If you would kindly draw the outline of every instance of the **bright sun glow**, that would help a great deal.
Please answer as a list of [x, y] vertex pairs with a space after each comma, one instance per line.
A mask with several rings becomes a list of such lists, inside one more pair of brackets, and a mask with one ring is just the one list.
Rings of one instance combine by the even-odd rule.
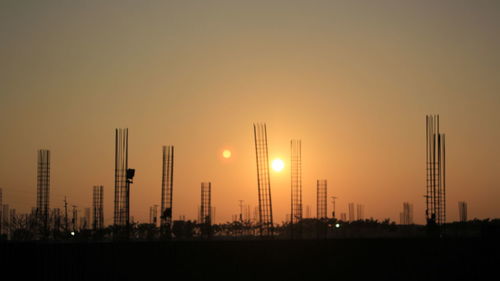
[[282, 171], [284, 167], [284, 161], [278, 158], [274, 160], [273, 159], [272, 166], [273, 170], [277, 172], [278, 172]]
[[228, 159], [229, 158], [231, 157], [231, 151], [226, 149], [227, 150], [224, 150], [222, 154], [224, 158]]

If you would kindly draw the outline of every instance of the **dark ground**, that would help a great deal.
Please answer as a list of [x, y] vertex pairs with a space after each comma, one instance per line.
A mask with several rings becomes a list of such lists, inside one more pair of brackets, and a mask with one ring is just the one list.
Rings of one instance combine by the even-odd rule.
[[[495, 238], [439, 239], [410, 238], [360, 239], [245, 241], [186, 241], [162, 242], [0, 242], [0, 264], [1, 280], [155, 280], [271, 280], [387, 280], [432, 280], [436, 279], [447, 280], [466, 279], [475, 280], [486, 279], [497, 280], [498, 277], [488, 277], [489, 274], [499, 275], [500, 257], [500, 239]], [[10, 273], [14, 273], [13, 277], [6, 278]]]

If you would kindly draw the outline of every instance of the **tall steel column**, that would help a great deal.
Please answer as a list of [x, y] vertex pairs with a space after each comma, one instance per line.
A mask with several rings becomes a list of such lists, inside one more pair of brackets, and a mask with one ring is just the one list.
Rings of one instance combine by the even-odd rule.
[[2, 218], [3, 214], [2, 209], [3, 202], [2, 199], [3, 201], [2, 188], [0, 188], [0, 235], [2, 232], [2, 227], [3, 229], [2, 222]]
[[351, 222], [355, 221], [355, 212], [354, 203], [349, 203], [348, 206], [348, 210], [349, 222]]
[[99, 230], [104, 228], [104, 222], [103, 201], [103, 186], [101, 185], [99, 186], [93, 186], [93, 229], [95, 230]]
[[467, 203], [462, 201], [460, 202], [458, 202], [459, 214], [459, 221], [462, 222], [467, 222]]
[[356, 211], [357, 215], [357, 220], [359, 221], [364, 220], [364, 205], [358, 204], [356, 205], [357, 213]]
[[173, 180], [174, 158], [174, 146], [163, 146], [162, 171], [162, 178], [161, 201], [161, 229], [163, 234], [169, 234], [172, 224], [172, 209], [173, 187]]
[[84, 210], [83, 223], [82, 228], [86, 230], [91, 229], [91, 208], [84, 208]]
[[149, 223], [154, 225], [156, 228], [157, 224], [157, 221], [158, 205], [152, 205], [154, 206], [150, 206], [150, 214]]
[[38, 150], [37, 173], [37, 192], [36, 211], [36, 215], [38, 220], [41, 224], [44, 230], [47, 230], [48, 226], [49, 212], [49, 203], [50, 181], [50, 151], [42, 149]]
[[254, 124], [254, 136], [256, 153], [257, 171], [258, 192], [259, 206], [259, 227], [261, 236], [273, 236], [273, 220], [272, 207], [271, 192], [269, 172], [269, 166], [266, 124]]
[[128, 129], [116, 129], [115, 134], [115, 187], [114, 210], [114, 224], [117, 226], [129, 226], [129, 185], [127, 180], [128, 160]]
[[327, 180], [317, 180], [317, 219], [326, 219], [327, 217]]
[[413, 205], [407, 202], [404, 202], [403, 205], [403, 211], [400, 215], [400, 223], [403, 225], [409, 225], [413, 224]]
[[300, 236], [301, 232], [301, 228], [300, 225], [295, 225], [300, 223], [302, 219], [302, 179], [301, 156], [301, 140], [291, 140], [291, 221], [291, 235], [293, 239], [295, 232]]
[[201, 205], [200, 212], [202, 236], [210, 236], [211, 232], [212, 215], [211, 198], [211, 183], [209, 182], [202, 182], [201, 185]]
[[433, 224], [442, 225], [446, 223], [446, 187], [445, 144], [445, 135], [440, 133], [439, 115], [428, 115], [426, 118], [426, 168], [427, 172], [426, 195], [426, 214], [427, 224], [431, 225]]

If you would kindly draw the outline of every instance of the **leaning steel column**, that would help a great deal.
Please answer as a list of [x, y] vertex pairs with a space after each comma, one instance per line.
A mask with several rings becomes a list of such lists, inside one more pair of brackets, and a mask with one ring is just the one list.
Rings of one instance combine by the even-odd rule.
[[163, 166], [162, 171], [161, 203], [161, 210], [160, 214], [161, 218], [161, 231], [163, 235], [170, 236], [171, 229], [172, 225], [172, 209], [173, 187], [173, 180], [174, 158], [174, 146], [163, 146], [163, 155], [162, 162]]
[[37, 166], [38, 170], [37, 177], [37, 190], [36, 213], [37, 219], [41, 224], [44, 231], [48, 230], [49, 201], [50, 183], [50, 150], [39, 149], [38, 152], [38, 159]]
[[254, 124], [254, 137], [256, 153], [257, 170], [257, 174], [259, 209], [259, 225], [261, 237], [269, 237], [273, 236], [273, 222], [272, 207], [271, 192], [269, 172], [269, 166], [266, 124]]

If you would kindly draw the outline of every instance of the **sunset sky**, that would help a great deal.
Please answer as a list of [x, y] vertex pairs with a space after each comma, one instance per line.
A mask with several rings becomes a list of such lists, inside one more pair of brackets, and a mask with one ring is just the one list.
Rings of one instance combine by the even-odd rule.
[[[365, 217], [398, 220], [404, 200], [413, 203], [416, 223], [424, 224], [425, 164], [425, 114], [441, 114], [441, 130], [447, 137], [447, 205], [448, 221], [458, 220], [458, 201], [468, 201], [470, 218], [500, 218], [500, 8], [499, 1], [232, 1], [1, 1], [0, 9], [0, 186], [3, 190], [3, 200], [19, 213], [28, 212], [36, 203], [36, 149], [49, 148], [52, 154], [50, 208], [63, 207], [64, 195], [72, 206], [91, 207], [92, 185], [104, 185], [105, 224], [112, 223], [114, 179], [114, 128], [129, 128], [129, 166], [137, 171], [131, 190], [131, 215], [145, 223], [149, 217], [149, 205], [160, 204], [162, 145], [175, 145], [173, 216], [185, 215], [189, 219], [196, 219], [202, 181], [212, 181], [212, 202], [216, 209], [216, 223], [225, 222], [239, 212], [238, 199], [254, 207], [258, 202], [253, 122], [267, 122], [270, 160], [279, 157], [285, 160], [285, 169], [279, 173], [271, 171], [271, 187], [275, 222], [281, 222], [290, 211], [290, 139], [302, 139], [303, 205], [311, 207], [311, 216], [316, 214], [316, 179], [328, 179], [328, 196], [337, 196], [337, 213], [346, 212], [349, 201], [365, 205]], [[231, 149], [231, 158], [223, 159], [223, 149]]]

